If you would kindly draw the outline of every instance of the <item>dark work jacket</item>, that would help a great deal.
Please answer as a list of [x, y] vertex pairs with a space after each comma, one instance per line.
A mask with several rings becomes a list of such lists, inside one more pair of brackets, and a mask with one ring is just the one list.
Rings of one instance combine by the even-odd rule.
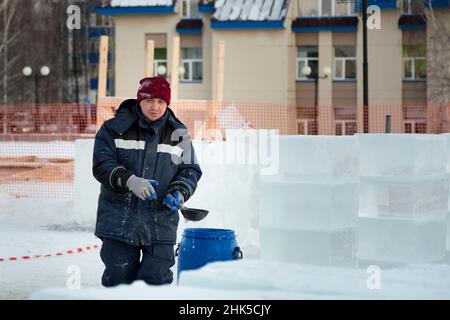
[[[117, 111], [115, 117], [105, 122], [97, 133], [95, 140], [93, 159], [93, 175], [101, 184], [101, 188], [98, 203], [97, 218], [95, 235], [100, 238], [108, 237], [124, 241], [132, 245], [175, 244], [179, 215], [173, 213], [166, 206], [162, 205], [162, 201], [166, 194], [177, 190], [183, 193], [186, 202], [194, 193], [202, 173], [197, 161], [191, 140], [186, 127], [174, 114], [169, 107], [166, 112], [160, 119], [151, 122], [144, 117], [136, 100], [131, 99], [123, 102]], [[126, 186], [127, 179], [133, 174], [137, 176], [158, 181], [159, 185], [155, 189], [159, 200], [139, 200]]]

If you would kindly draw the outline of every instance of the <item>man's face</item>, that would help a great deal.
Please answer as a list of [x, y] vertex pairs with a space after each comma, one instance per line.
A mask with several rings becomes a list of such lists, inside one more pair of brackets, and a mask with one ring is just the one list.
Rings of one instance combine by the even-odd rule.
[[167, 103], [163, 100], [157, 98], [154, 98], [150, 99], [146, 99], [141, 101], [140, 103], [141, 109], [145, 117], [151, 121], [155, 121], [162, 117], [164, 114], [167, 108]]

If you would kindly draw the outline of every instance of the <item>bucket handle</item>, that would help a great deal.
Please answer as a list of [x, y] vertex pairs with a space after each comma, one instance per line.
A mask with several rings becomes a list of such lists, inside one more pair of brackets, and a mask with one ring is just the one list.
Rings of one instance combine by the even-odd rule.
[[[243, 259], [243, 253], [239, 246], [234, 249], [233, 256], [236, 259], [234, 260], [239, 260]], [[182, 243], [178, 243], [177, 247], [175, 251], [175, 256], [177, 257], [179, 254], [180, 244]]]
[[234, 250], [233, 255], [236, 261], [237, 260], [243, 259], [243, 253], [240, 248], [241, 247], [236, 247]]

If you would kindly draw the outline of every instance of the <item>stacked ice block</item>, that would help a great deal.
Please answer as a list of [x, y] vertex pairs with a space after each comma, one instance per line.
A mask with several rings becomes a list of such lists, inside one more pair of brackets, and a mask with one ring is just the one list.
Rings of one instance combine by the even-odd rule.
[[444, 256], [445, 252], [446, 220], [448, 201], [448, 182], [446, 170], [446, 141], [444, 135], [417, 135], [397, 134], [391, 135], [379, 134], [357, 135], [359, 148], [360, 170], [360, 189], [358, 231], [358, 258], [363, 260], [407, 263], [426, 262], [438, 260]]
[[279, 143], [279, 171], [277, 175], [261, 177], [259, 208], [261, 253], [261, 259], [327, 265], [351, 265], [355, 263], [356, 240], [355, 231], [358, 208], [358, 160], [356, 156], [356, 139], [352, 137], [318, 136], [281, 136]]
[[[447, 144], [447, 165], [446, 169], [448, 177], [449, 177], [449, 184], [450, 182], [450, 133], [446, 133], [448, 134], [444, 134]], [[446, 250], [450, 251], [450, 192], [449, 195], [448, 207], [447, 218], [447, 239]]]
[[[253, 230], [257, 229], [257, 212], [258, 202], [257, 197], [259, 177], [259, 168], [256, 162], [252, 160], [256, 153], [256, 146], [254, 142], [246, 140], [245, 131], [237, 130], [235, 134], [236, 138], [232, 140], [211, 142], [195, 141], [194, 146], [197, 158], [203, 172], [194, 195], [186, 204], [187, 207], [209, 210], [209, 214], [204, 220], [194, 223], [181, 220], [178, 230], [178, 239], [180, 241], [184, 227], [220, 228], [233, 229], [237, 235], [237, 241], [242, 248], [246, 257], [255, 257], [259, 254]], [[236, 154], [240, 152], [246, 154]]]

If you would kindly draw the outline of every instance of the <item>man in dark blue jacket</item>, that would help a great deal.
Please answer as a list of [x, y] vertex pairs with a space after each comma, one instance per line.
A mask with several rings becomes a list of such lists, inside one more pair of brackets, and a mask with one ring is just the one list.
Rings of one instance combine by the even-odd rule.
[[122, 102], [114, 118], [105, 122], [96, 135], [93, 160], [93, 175], [102, 184], [98, 204], [95, 235], [104, 241], [100, 255], [106, 267], [102, 279], [102, 284], [107, 287], [131, 283], [136, 280], [143, 280], [150, 284], [167, 284], [173, 282], [173, 274], [170, 268], [175, 264], [174, 247], [179, 219], [178, 210], [194, 193], [202, 173], [196, 159], [191, 140], [186, 127], [174, 114], [170, 107], [170, 85], [162, 76], [141, 79], [136, 100], [132, 99]]

